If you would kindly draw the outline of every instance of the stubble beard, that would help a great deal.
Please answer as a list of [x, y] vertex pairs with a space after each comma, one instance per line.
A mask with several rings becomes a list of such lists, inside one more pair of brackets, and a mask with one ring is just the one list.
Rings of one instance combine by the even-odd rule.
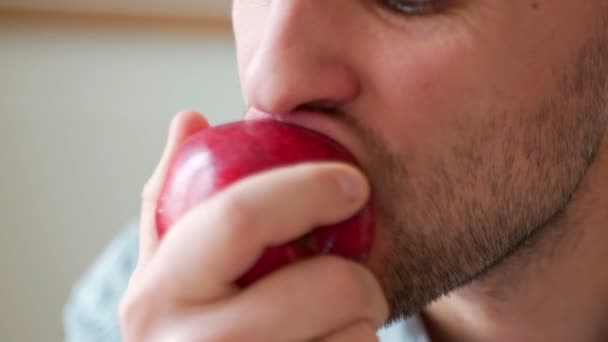
[[[387, 150], [380, 135], [355, 122], [350, 122], [368, 148], [371, 158], [366, 169], [375, 191], [379, 225], [391, 239], [380, 263], [383, 269], [374, 270], [383, 288], [391, 309], [390, 322], [418, 313], [425, 306], [443, 295], [484, 277], [491, 270], [497, 271], [506, 259], [517, 254], [523, 249], [534, 250], [534, 240], [542, 238], [544, 230], [560, 225], [552, 224], [568, 206], [587, 170], [593, 163], [606, 127], [606, 79], [608, 52], [608, 29], [587, 43], [569, 68], [565, 68], [556, 90], [527, 115], [516, 114], [520, 122], [508, 121], [513, 113], [487, 115], [488, 120], [467, 131], [443, 158], [429, 159], [428, 172], [423, 179], [410, 177], [407, 157]], [[533, 252], [526, 254], [528, 258], [543, 258]]]

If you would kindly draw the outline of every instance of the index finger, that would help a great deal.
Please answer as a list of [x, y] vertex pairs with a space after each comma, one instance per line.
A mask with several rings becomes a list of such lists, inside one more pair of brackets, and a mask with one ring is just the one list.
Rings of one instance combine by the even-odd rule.
[[210, 126], [207, 121], [201, 113], [194, 111], [183, 111], [176, 114], [171, 123], [165, 148], [160, 161], [153, 174], [144, 187], [141, 197], [140, 227], [139, 230], [139, 249], [138, 266], [145, 264], [156, 249], [159, 242], [159, 238], [156, 232], [156, 224], [155, 213], [158, 197], [167, 174], [169, 163], [176, 151], [183, 141], [193, 134], [201, 130], [205, 129]]
[[215, 299], [249, 269], [268, 247], [281, 245], [304, 235], [315, 228], [342, 221], [352, 216], [368, 199], [370, 191], [368, 182], [361, 172], [350, 166], [333, 162], [319, 163], [306, 163], [278, 168], [245, 178], [218, 193], [184, 215], [164, 237], [163, 242], [149, 262], [142, 278], [153, 286], [160, 286], [167, 301], [176, 302], [204, 302]]

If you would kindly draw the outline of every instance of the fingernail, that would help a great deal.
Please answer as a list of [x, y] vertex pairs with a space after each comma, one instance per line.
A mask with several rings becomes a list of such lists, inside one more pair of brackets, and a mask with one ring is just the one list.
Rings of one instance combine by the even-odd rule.
[[365, 190], [365, 184], [362, 182], [360, 177], [350, 172], [346, 173], [346, 172], [338, 177], [338, 182], [342, 191], [342, 192], [347, 199], [354, 202], [360, 200], [364, 196]]

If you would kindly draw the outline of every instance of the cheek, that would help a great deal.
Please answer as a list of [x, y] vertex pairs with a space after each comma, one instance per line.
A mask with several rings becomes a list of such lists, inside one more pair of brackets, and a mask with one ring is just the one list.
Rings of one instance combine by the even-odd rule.
[[[556, 93], [566, 68], [573, 64], [577, 53], [589, 34], [585, 30], [584, 19], [592, 17], [586, 10], [576, 10], [575, 3], [561, 2], [559, 6], [545, 3], [544, 11], [525, 10], [523, 4], [514, 3], [510, 11], [501, 7], [491, 8], [465, 20], [448, 19], [431, 32], [417, 32], [415, 28], [366, 38], [370, 45], [365, 48], [369, 52], [360, 60], [367, 89], [364, 113], [375, 113], [371, 119], [360, 119], [371, 124], [390, 141], [394, 150], [412, 157], [431, 152], [445, 153], [446, 145], [453, 146], [493, 129], [494, 140], [500, 139], [503, 126], [515, 127], [529, 121], [539, 109], [542, 103]], [[571, 23], [566, 30], [563, 21]], [[515, 133], [525, 133], [523, 128]]]
[[484, 81], [485, 75], [479, 71], [486, 68], [482, 65], [488, 61], [460, 45], [450, 44], [446, 46], [425, 46], [413, 47], [402, 55], [408, 56], [406, 61], [398, 61], [391, 63], [381, 62], [376, 65], [373, 83], [374, 87], [368, 95], [368, 103], [377, 108], [376, 112], [380, 117], [375, 122], [377, 131], [383, 132], [386, 140], [394, 144], [393, 148], [414, 158], [418, 151], [429, 152], [430, 149], [439, 148], [458, 138], [465, 126], [474, 126], [495, 95], [495, 91]]
[[[456, 34], [446, 34], [440, 39], [412, 42], [404, 49], [387, 58], [368, 59], [374, 61], [369, 74], [371, 87], [366, 100], [369, 108], [373, 107], [378, 116], [373, 122], [377, 131], [382, 132], [386, 141], [391, 141], [391, 148], [410, 159], [437, 157], [450, 151], [445, 147], [468, 143], [479, 134], [487, 135], [492, 128], [498, 136], [502, 126], [515, 126], [534, 110], [542, 98], [546, 96], [554, 82], [550, 74], [551, 70], [542, 63], [542, 59], [522, 46], [515, 45], [516, 37], [507, 45], [504, 40], [495, 39], [498, 33], [467, 31]], [[387, 47], [380, 47], [388, 52]]]

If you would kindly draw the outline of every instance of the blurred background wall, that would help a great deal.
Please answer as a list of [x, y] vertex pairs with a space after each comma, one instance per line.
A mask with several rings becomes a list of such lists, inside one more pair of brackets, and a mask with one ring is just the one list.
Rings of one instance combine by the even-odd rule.
[[174, 113], [185, 108], [199, 109], [207, 114], [213, 124], [239, 118], [244, 109], [239, 91], [229, 14], [229, 1], [189, 0], [119, 1], [94, 2], [81, 0], [0, 0], [0, 268], [0, 341], [58, 341], [62, 338], [61, 311], [72, 284], [113, 236], [138, 213], [140, 190], [159, 158], [169, 121]]

